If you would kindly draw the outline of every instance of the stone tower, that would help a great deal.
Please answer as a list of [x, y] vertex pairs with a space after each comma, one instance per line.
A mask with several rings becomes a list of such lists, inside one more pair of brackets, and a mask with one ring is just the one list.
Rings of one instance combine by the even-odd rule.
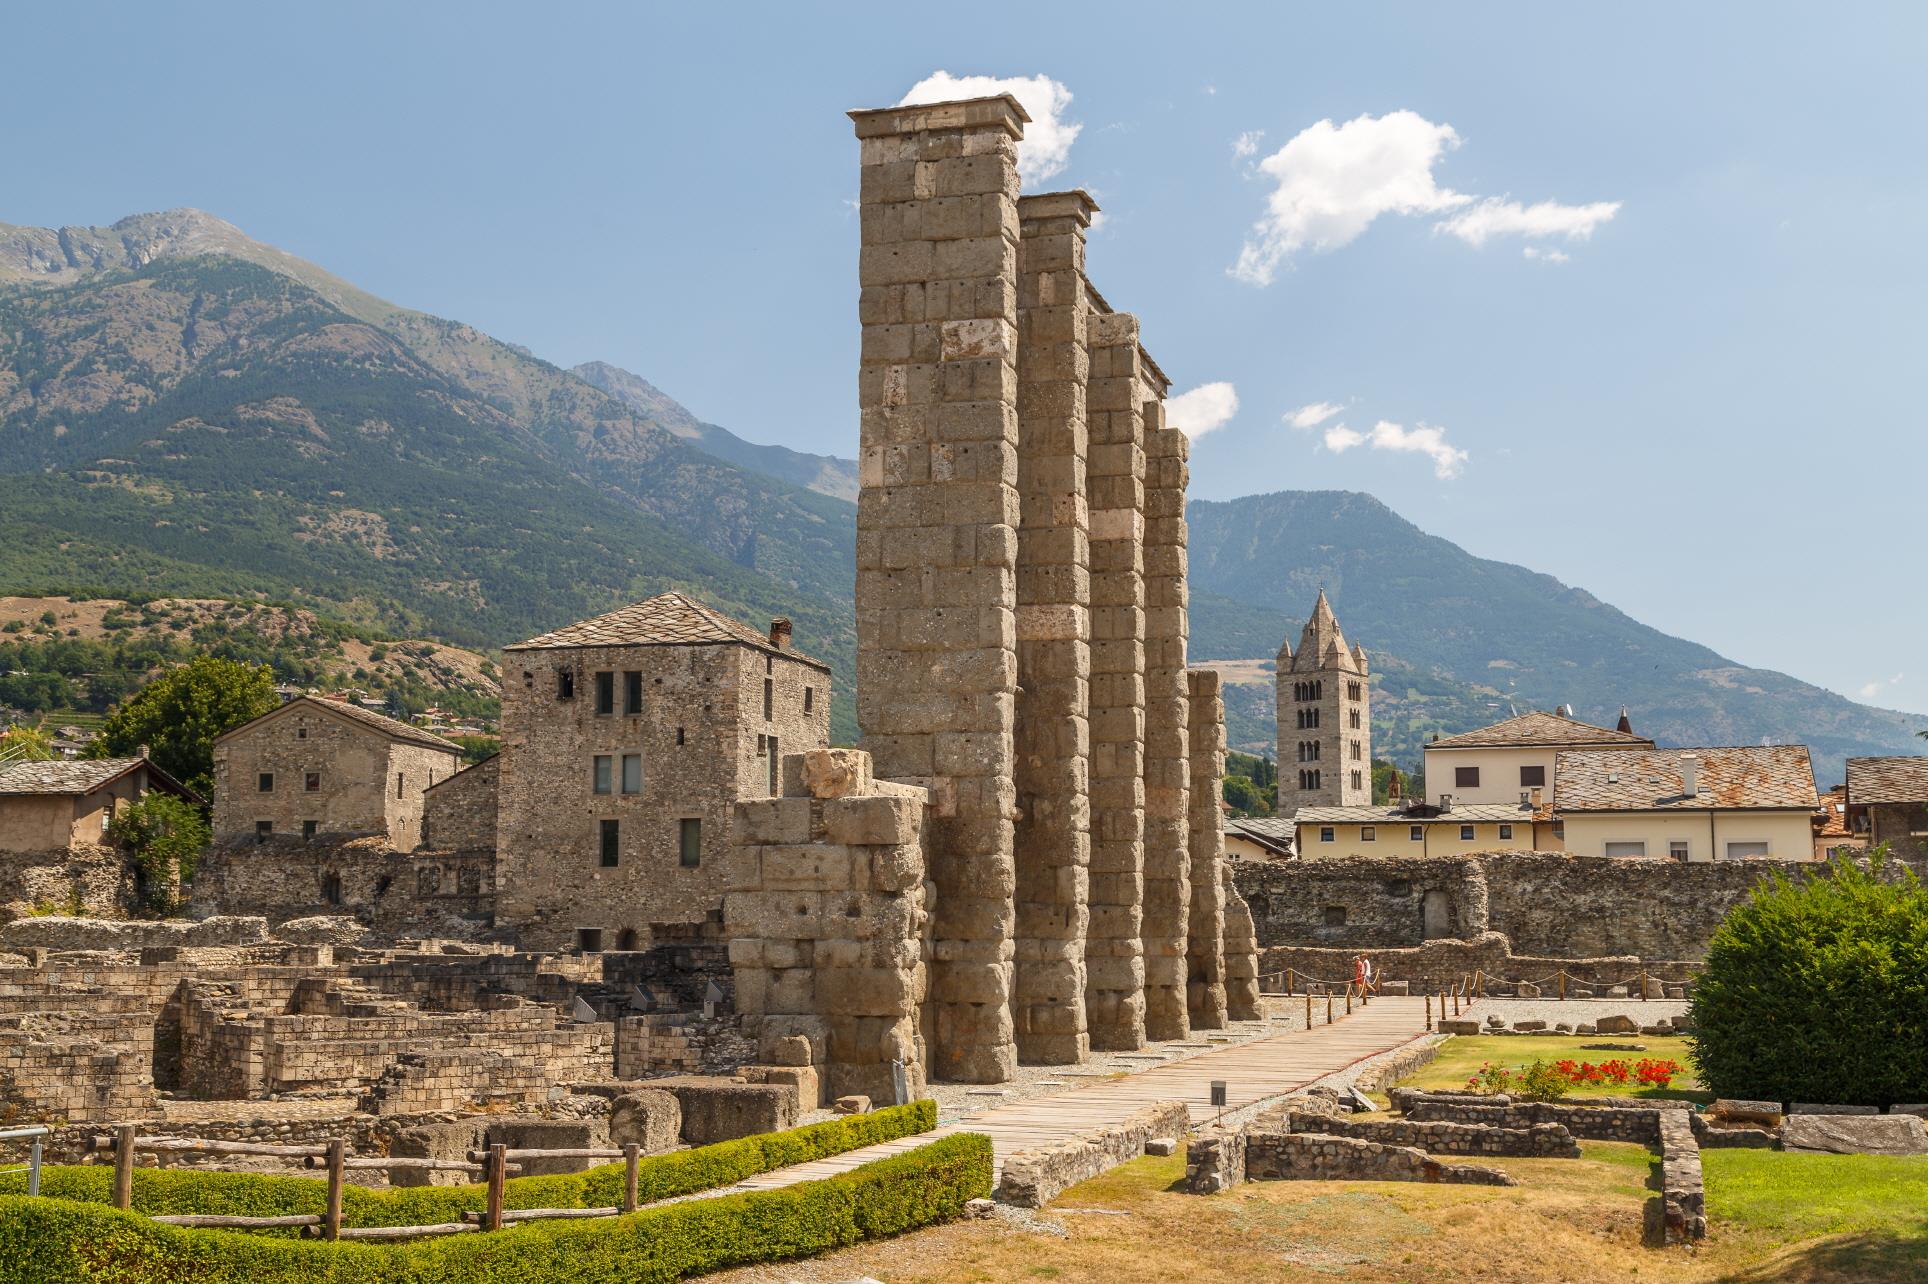
[[1372, 803], [1370, 719], [1370, 694], [1367, 656], [1361, 647], [1349, 647], [1322, 589], [1295, 652], [1288, 639], [1281, 647], [1276, 663], [1278, 800], [1281, 816], [1304, 806], [1366, 806]]

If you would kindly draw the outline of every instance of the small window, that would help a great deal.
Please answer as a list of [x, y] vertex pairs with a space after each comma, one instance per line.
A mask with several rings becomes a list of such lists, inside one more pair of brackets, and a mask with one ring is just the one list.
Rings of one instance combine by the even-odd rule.
[[638, 945], [638, 934], [634, 928], [624, 928], [618, 933], [617, 942], [617, 950], [626, 952], [635, 951]]
[[313, 839], [316, 835], [318, 827], [318, 822], [312, 819], [302, 821], [302, 834], [304, 841]]
[[681, 746], [685, 744], [685, 728], [680, 726], [676, 728], [675, 741], [676, 745]]
[[1325, 926], [1332, 927], [1345, 926], [1347, 921], [1347, 910], [1341, 906], [1328, 906], [1323, 908], [1323, 921]]
[[586, 953], [593, 953], [600, 952], [602, 948], [602, 929], [586, 928], [578, 928], [575, 933], [577, 950]]
[[304, 786], [305, 792], [319, 792], [321, 788], [321, 772], [310, 771], [304, 774]]
[[1480, 785], [1480, 771], [1478, 767], [1468, 767], [1462, 766], [1455, 768], [1455, 787], [1460, 788], [1474, 788]]
[[304, 726], [298, 728], [296, 733], [298, 741], [307, 739], [308, 733], [308, 729]]
[[1513, 826], [1509, 824], [1503, 824], [1498, 827], [1498, 837], [1502, 840], [1511, 840], [1513, 837]]
[[1362, 843], [1369, 842], [1376, 842], [1376, 826], [1362, 826], [1360, 832], [1360, 840]]
[[1322, 843], [1331, 843], [1335, 841], [1336, 837], [1336, 833], [1335, 828], [1327, 826], [1320, 829], [1319, 841]]
[[1689, 842], [1682, 840], [1670, 840], [1669, 845], [1669, 858], [1680, 863], [1689, 860]]
[[1764, 858], [1770, 856], [1770, 845], [1766, 842], [1727, 842], [1724, 854], [1728, 860], [1754, 858]]
[[1409, 827], [1409, 840], [1413, 842], [1424, 842], [1424, 827], [1420, 825], [1413, 825]]
[[595, 673], [595, 691], [594, 710], [597, 715], [608, 715], [614, 713], [614, 673], [605, 671]]
[[1350, 779], [1351, 787], [1355, 790], [1363, 789], [1363, 777], [1361, 772], [1355, 770], [1350, 773]]
[[1387, 886], [1386, 890], [1388, 895], [1394, 897], [1410, 897], [1412, 888], [1410, 880], [1392, 880]]
[[608, 868], [618, 867], [619, 862], [620, 834], [620, 822], [615, 819], [602, 819], [599, 823], [599, 857], [601, 867]]
[[[342, 904], [343, 896], [341, 877], [336, 873], [330, 873], [324, 876], [322, 889], [323, 899], [328, 906], [338, 907]], [[382, 888], [378, 887], [377, 895], [381, 894]]]
[[1362, 725], [1361, 712], [1356, 708], [1349, 711], [1349, 725], [1351, 729], [1361, 729]]
[[621, 789], [624, 794], [634, 795], [642, 793], [642, 758], [640, 754], [624, 754], [622, 758], [622, 768]]
[[803, 712], [807, 714], [813, 711], [813, 707], [814, 691], [813, 687], [805, 686], [803, 690]]
[[1520, 767], [1520, 784], [1524, 787], [1543, 787], [1546, 782], [1546, 770], [1544, 765], [1532, 765]]
[[774, 696], [774, 683], [773, 678], [765, 677], [763, 684], [763, 717], [766, 722], [773, 718]]
[[593, 792], [599, 795], [607, 795], [613, 792], [612, 776], [613, 758], [609, 755], [595, 755], [593, 759]]
[[563, 669], [557, 671], [557, 700], [573, 700], [575, 693], [574, 675], [572, 670]]
[[1564, 841], [1565, 837], [1565, 824], [1563, 820], [1557, 819], [1552, 824], [1553, 834], [1556, 839]]
[[1362, 684], [1356, 681], [1348, 682], [1348, 697], [1352, 700], [1357, 701], [1363, 699], [1363, 693]]
[[643, 694], [643, 674], [637, 671], [629, 671], [624, 673], [624, 715], [638, 715], [642, 714]]
[[1462, 825], [1460, 828], [1460, 839], [1463, 841], [1473, 841], [1475, 838], [1475, 829], [1473, 825]]
[[1643, 857], [1647, 854], [1645, 841], [1609, 841], [1604, 844], [1604, 854], [1609, 857]]
[[1350, 740], [1350, 758], [1355, 761], [1359, 761], [1363, 758], [1361, 742], [1356, 739]]
[[273, 772], [263, 772], [258, 775], [257, 784], [258, 792], [267, 793], [273, 792], [275, 778]]
[[405, 773], [397, 773], [395, 782], [396, 786], [396, 798], [400, 799], [404, 797], [404, 793], [406, 781]]
[[258, 842], [264, 842], [273, 834], [273, 822], [269, 820], [256, 820], [255, 825], [255, 834]]
[[701, 818], [683, 818], [679, 824], [679, 860], [682, 867], [696, 867], [700, 865], [701, 853]]
[[767, 752], [767, 736], [763, 734], [759, 734], [757, 738], [756, 747], [756, 754], [760, 757], [764, 756]]

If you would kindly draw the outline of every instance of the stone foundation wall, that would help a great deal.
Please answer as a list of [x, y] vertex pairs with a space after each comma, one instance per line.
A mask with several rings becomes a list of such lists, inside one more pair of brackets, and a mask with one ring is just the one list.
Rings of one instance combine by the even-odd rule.
[[1508, 1186], [1518, 1184], [1512, 1177], [1491, 1168], [1440, 1163], [1417, 1149], [1327, 1134], [1289, 1133], [1255, 1130], [1246, 1137], [1244, 1175], [1248, 1180], [1401, 1181]]
[[[1469, 940], [1441, 939], [1417, 947], [1346, 949], [1300, 946], [1271, 946], [1261, 951], [1259, 966], [1269, 988], [1283, 986], [1289, 968], [1294, 991], [1321, 993], [1348, 981], [1356, 956], [1362, 952], [1371, 958], [1379, 985], [1403, 986], [1412, 995], [1439, 991], [1479, 974], [1484, 995], [1555, 998], [1559, 993], [1558, 972], [1567, 973], [1567, 997], [1603, 997], [1616, 985], [1625, 993], [1629, 979], [1644, 970], [1661, 988], [1689, 986], [1700, 965], [1694, 961], [1624, 957], [1560, 958], [1515, 955], [1507, 937], [1491, 931]], [[1657, 987], [1652, 997], [1671, 997]], [[1639, 994], [1637, 980], [1630, 993]]]
[[1670, 1244], [1691, 1243], [1706, 1238], [1708, 1228], [1700, 1148], [1693, 1127], [1693, 1117], [1686, 1111], [1661, 1111], [1658, 1118], [1657, 1144], [1661, 1155], [1661, 1193], [1657, 1199], [1649, 1201], [1646, 1212], [1646, 1228], [1649, 1240]]
[[464, 922], [484, 927], [493, 921], [495, 894], [495, 855], [493, 850], [402, 852], [378, 837], [302, 839], [278, 835], [264, 843], [241, 839], [218, 844], [204, 855], [196, 871], [190, 897], [196, 912], [258, 915], [275, 922], [322, 913], [353, 915], [388, 935], [433, 934]]
[[1288, 1131], [1323, 1134], [1420, 1149], [1432, 1154], [1503, 1157], [1574, 1158], [1581, 1153], [1571, 1134], [1561, 1123], [1532, 1124], [1522, 1128], [1494, 1127], [1446, 1122], [1428, 1122], [1411, 1120], [1361, 1121], [1289, 1111], [1284, 1116]]
[[70, 847], [41, 851], [0, 851], [0, 923], [51, 910], [68, 914], [117, 916], [135, 913], [140, 908], [135, 871], [123, 853], [114, 848], [96, 844], [76, 844]]
[[1044, 1149], [1017, 1152], [1005, 1160], [995, 1198], [1001, 1202], [1029, 1208], [1041, 1207], [1067, 1188], [1092, 1178], [1144, 1153], [1146, 1141], [1154, 1137], [1181, 1138], [1189, 1127], [1189, 1108], [1181, 1100], [1156, 1103], [1135, 1112], [1121, 1123]]
[[1406, 1107], [1406, 1118], [1419, 1122], [1448, 1122], [1511, 1129], [1558, 1123], [1576, 1138], [1637, 1143], [1651, 1147], [1660, 1144], [1660, 1116], [1677, 1112], [1652, 1108], [1593, 1107], [1553, 1103], [1517, 1102], [1507, 1105], [1460, 1104], [1443, 1097], [1420, 1096]]

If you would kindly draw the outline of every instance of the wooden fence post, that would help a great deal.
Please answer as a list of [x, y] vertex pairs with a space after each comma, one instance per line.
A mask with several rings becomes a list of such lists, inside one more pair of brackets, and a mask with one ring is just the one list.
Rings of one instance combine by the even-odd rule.
[[640, 1146], [636, 1143], [627, 1143], [624, 1147], [624, 1192], [621, 1210], [626, 1213], [634, 1212], [638, 1205], [638, 1187]]
[[113, 1194], [115, 1208], [125, 1211], [131, 1209], [131, 1197], [137, 1127], [132, 1125], [121, 1125], [116, 1130], [115, 1155], [115, 1170]]
[[506, 1173], [506, 1146], [500, 1143], [489, 1146], [486, 1168], [487, 1191], [484, 1230], [490, 1232], [498, 1231], [502, 1228]]
[[1304, 996], [1305, 1008], [1305, 1025], [1308, 1030], [1312, 1027], [1313, 1015], [1312, 995], [1309, 986]]
[[1641, 998], [1643, 1002], [1648, 1001], [1649, 997], [1649, 992], [1648, 975], [1643, 968], [1640, 975], [1641, 991]]
[[341, 1228], [346, 1149], [345, 1139], [335, 1138], [328, 1142], [326, 1155], [327, 1177], [327, 1191], [325, 1212], [321, 1229], [323, 1239], [329, 1241], [338, 1240]]
[[1293, 995], [1294, 991], [1294, 970], [1289, 967], [1286, 970], [1286, 996], [1289, 997]]
[[1350, 1015], [1352, 1011], [1352, 1005], [1353, 985], [1348, 982], [1345, 995], [1345, 1014]]
[[1428, 994], [1424, 996], [1425, 1004], [1425, 1029], [1431, 1031], [1433, 1027], [1432, 1004], [1432, 996]]
[[1326, 1024], [1331, 1024], [1334, 1018], [1334, 1008], [1333, 999], [1328, 989], [1326, 996]]
[[1557, 973], [1558, 985], [1558, 999], [1565, 1002], [1566, 996], [1566, 974], [1563, 969]]

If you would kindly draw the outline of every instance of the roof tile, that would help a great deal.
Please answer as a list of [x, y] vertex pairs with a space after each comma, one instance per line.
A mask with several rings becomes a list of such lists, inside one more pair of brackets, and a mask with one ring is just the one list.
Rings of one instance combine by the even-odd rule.
[[1424, 748], [1526, 747], [1605, 746], [1653, 747], [1653, 740], [1613, 729], [1596, 726], [1548, 712], [1535, 710], [1487, 726], [1430, 742]]
[[822, 662], [793, 649], [775, 647], [767, 635], [682, 594], [671, 591], [591, 619], [584, 620], [505, 648], [509, 651], [635, 645], [692, 644], [731, 642], [827, 668]]
[[[1567, 750], [1557, 755], [1554, 805], [1556, 812], [1789, 808], [1813, 812], [1818, 804], [1808, 748], [1800, 745], [1673, 749]], [[1697, 792], [1692, 798], [1683, 793], [1681, 758], [1688, 753], [1696, 757]]]
[[1857, 806], [1875, 803], [1928, 803], [1928, 757], [1912, 756], [1848, 758], [1845, 787], [1848, 799]]

